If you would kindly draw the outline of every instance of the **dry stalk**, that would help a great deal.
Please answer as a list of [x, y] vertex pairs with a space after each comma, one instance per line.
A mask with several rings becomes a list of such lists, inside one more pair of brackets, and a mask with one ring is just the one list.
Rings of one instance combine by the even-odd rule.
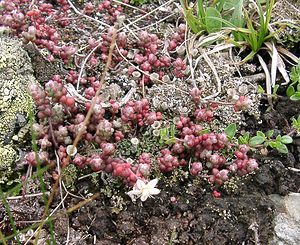
[[[100, 85], [92, 101], [91, 105], [83, 123], [84, 123], [84, 125], [80, 130], [75, 139], [73, 143], [73, 147], [76, 147], [81, 138], [81, 137], [85, 130], [84, 130], [87, 126], [88, 124], [94, 109], [94, 107], [96, 104], [97, 99], [99, 96], [101, 91], [105, 84], [105, 78], [111, 64], [112, 60], [112, 55], [115, 45], [117, 30], [115, 27], [113, 34], [112, 35], [112, 41], [109, 50], [108, 58], [103, 72], [100, 81]], [[39, 235], [42, 228], [47, 219], [49, 209], [52, 202], [59, 186], [61, 176], [58, 176], [55, 181], [52, 187], [52, 191], [51, 192], [47, 203], [45, 209], [42, 219], [42, 221], [37, 229], [37, 234], [34, 243], [36, 245], [38, 240]], [[66, 164], [62, 166], [61, 171], [69, 164], [70, 160], [70, 155], [67, 156]], [[92, 200], [91, 199], [91, 198], [84, 201], [84, 204]], [[96, 198], [99, 194], [100, 193], [96, 193], [94, 198]], [[78, 206], [78, 205], [74, 206], [78, 208]], [[82, 205], [79, 206], [80, 208]]]
[[82, 13], [77, 9], [76, 8], [72, 2], [70, 1], [72, 0], [67, 0], [69, 4], [76, 14], [80, 15], [88, 19], [98, 23], [98, 24], [108, 27], [109, 27], [111, 26], [101, 21], [91, 17]]
[[[105, 78], [111, 64], [112, 60], [112, 56], [113, 50], [115, 46], [116, 37], [117, 31], [115, 27], [112, 37], [112, 40], [109, 51], [107, 63], [106, 64], [100, 80], [100, 85], [92, 101], [91, 105], [83, 123], [84, 125], [80, 130], [75, 139], [73, 143], [73, 147], [76, 147], [81, 138], [81, 137], [85, 130], [85, 127], [87, 127], [95, 106], [96, 104], [97, 98], [98, 98], [103, 87], [105, 87]], [[67, 163], [69, 163], [70, 159], [70, 158], [69, 154], [67, 158]]]
[[[151, 11], [146, 14], [143, 15], [132, 22], [128, 25], [127, 26], [127, 27], [136, 23], [141, 20], [146, 18], [148, 16], [157, 11], [161, 8], [162, 8], [167, 5], [173, 2], [175, 0], [170, 0], [166, 2], [158, 7]], [[124, 27], [121, 28], [117, 31], [121, 31], [126, 28]]]
[[73, 212], [79, 209], [86, 204], [92, 201], [98, 197], [99, 197], [100, 193], [98, 193], [100, 192], [96, 193], [91, 197], [82, 201], [81, 201], [75, 205], [71, 207], [68, 210], [67, 208], [67, 212], [68, 214]]
[[36, 237], [34, 241], [34, 245], [36, 245], [37, 244], [40, 232], [47, 219], [48, 215], [48, 213], [50, 206], [52, 202], [57, 189], [58, 189], [58, 185], [59, 183], [58, 178], [57, 178], [52, 187], [52, 191], [51, 192], [47, 203], [45, 209], [42, 219], [42, 221], [37, 229], [36, 233], [37, 233]]

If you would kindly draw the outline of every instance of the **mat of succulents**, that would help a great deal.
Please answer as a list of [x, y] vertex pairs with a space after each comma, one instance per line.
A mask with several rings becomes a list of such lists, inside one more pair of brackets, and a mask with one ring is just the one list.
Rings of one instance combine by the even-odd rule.
[[224, 0], [206, 1], [168, 0], [0, 0], [0, 244], [154, 244], [298, 244], [297, 228], [291, 227], [285, 238], [279, 237], [276, 215], [282, 211], [275, 200], [300, 191], [300, 70], [299, 51], [300, 3], [293, 0]]

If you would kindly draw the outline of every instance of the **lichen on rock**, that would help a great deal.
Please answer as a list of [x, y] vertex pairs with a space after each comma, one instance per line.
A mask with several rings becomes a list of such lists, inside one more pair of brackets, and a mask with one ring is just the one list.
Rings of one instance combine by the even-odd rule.
[[0, 183], [4, 183], [13, 172], [13, 167], [18, 157], [17, 150], [18, 146], [12, 139], [17, 129], [27, 125], [28, 113], [33, 107], [34, 103], [29, 91], [30, 84], [37, 82], [33, 75], [33, 71], [30, 59], [20, 42], [6, 36], [0, 36], [0, 54], [1, 52], [0, 61]]

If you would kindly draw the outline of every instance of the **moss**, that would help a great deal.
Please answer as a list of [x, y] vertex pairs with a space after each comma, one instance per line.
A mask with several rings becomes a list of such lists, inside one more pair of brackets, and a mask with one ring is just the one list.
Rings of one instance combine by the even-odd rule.
[[0, 179], [2, 183], [9, 180], [9, 176], [11, 176], [13, 172], [13, 168], [18, 156], [16, 149], [18, 146], [12, 140], [13, 137], [17, 128], [23, 127], [26, 123], [28, 115], [29, 108], [32, 108], [34, 104], [33, 100], [29, 92], [28, 88], [31, 83], [37, 83], [34, 77], [30, 59], [27, 54], [23, 49], [21, 43], [14, 39], [4, 36], [0, 36], [0, 103]]
[[62, 179], [64, 182], [65, 186], [69, 189], [74, 190], [76, 186], [75, 186], [78, 176], [78, 169], [75, 165], [71, 164], [64, 169], [64, 170], [62, 174]]
[[149, 126], [144, 133], [138, 137], [137, 138], [139, 139], [139, 143], [137, 147], [135, 148], [132, 144], [130, 140], [132, 137], [128, 136], [128, 139], [124, 139], [116, 144], [117, 152], [116, 156], [117, 155], [121, 155], [126, 157], [135, 158], [136, 158], [141, 154], [145, 152], [153, 155], [157, 155], [158, 151], [162, 148], [161, 147], [159, 143], [159, 138], [153, 135], [152, 131]]

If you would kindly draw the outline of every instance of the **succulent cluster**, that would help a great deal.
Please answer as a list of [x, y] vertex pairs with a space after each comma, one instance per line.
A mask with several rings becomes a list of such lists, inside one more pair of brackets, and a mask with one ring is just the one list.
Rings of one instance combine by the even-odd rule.
[[[56, 76], [46, 84], [43, 90], [40, 86], [32, 86], [31, 88], [34, 99], [38, 109], [38, 116], [41, 122], [33, 125], [34, 130], [36, 134], [38, 144], [41, 150], [38, 158], [45, 164], [51, 163], [51, 153], [49, 154], [53, 146], [57, 148], [59, 158], [62, 165], [66, 164], [68, 155], [75, 157], [70, 161], [80, 168], [88, 166], [96, 172], [101, 170], [110, 173], [114, 176], [123, 178], [127, 184], [134, 185], [137, 178], [144, 178], [150, 174], [150, 170], [151, 162], [149, 154], [145, 153], [140, 155], [136, 165], [114, 157], [115, 149], [115, 143], [123, 139], [127, 135], [128, 128], [140, 127], [152, 124], [162, 118], [161, 112], [150, 112], [148, 102], [146, 99], [135, 101], [128, 101], [122, 109], [115, 107], [114, 113], [120, 116], [121, 121], [116, 121], [111, 116], [110, 120], [105, 119], [105, 115], [110, 115], [113, 107], [105, 109], [100, 104], [96, 104], [93, 115], [87, 127], [83, 124], [85, 117], [84, 115], [89, 107], [79, 106], [74, 102], [74, 98], [66, 96], [66, 91], [64, 87], [61, 87], [60, 78]], [[78, 153], [73, 154], [68, 148], [72, 143], [76, 136], [83, 127], [84, 129], [83, 139], [85, 143], [78, 147]], [[101, 153], [83, 154], [84, 149], [90, 143], [97, 144]], [[29, 152], [25, 158], [28, 164], [35, 166], [37, 164], [34, 152]], [[132, 144], [134, 145], [133, 139]]]
[[162, 119], [162, 113], [160, 112], [149, 112], [149, 105], [147, 99], [143, 99], [139, 101], [130, 101], [122, 108], [121, 113], [121, 118], [123, 122], [133, 126], [135, 122], [139, 125], [137, 126], [142, 126], [145, 124], [150, 125], [154, 123], [156, 121], [158, 121]]
[[[103, 171], [121, 179], [130, 186], [134, 186], [138, 179], [147, 181], [157, 170], [163, 173], [170, 172], [179, 167], [188, 169], [192, 176], [202, 175], [204, 171], [209, 182], [215, 185], [222, 185], [232, 174], [244, 175], [253, 171], [258, 167], [256, 160], [247, 157], [248, 148], [241, 145], [233, 155], [234, 148], [225, 133], [207, 132], [201, 122], [208, 124], [214, 120], [214, 111], [218, 105], [211, 103], [200, 103], [202, 91], [194, 87], [187, 93], [195, 103], [196, 109], [190, 108], [190, 117], [182, 115], [175, 125], [177, 131], [171, 144], [162, 145], [159, 141], [159, 129], [155, 128], [157, 124], [170, 125], [167, 117], [157, 108], [152, 109], [149, 100], [137, 93], [123, 104], [111, 97], [104, 105], [102, 97], [94, 98], [101, 85], [99, 71], [103, 72], [101, 64], [107, 62], [114, 29], [111, 27], [101, 33], [82, 37], [81, 42], [85, 44], [84, 48], [75, 47], [80, 43], [67, 45], [68, 36], [58, 31], [58, 26], [68, 27], [75, 23], [79, 30], [82, 23], [74, 21], [71, 5], [65, 0], [57, 0], [57, 6], [42, 0], [34, 1], [34, 8], [29, 8], [30, 1], [22, 0], [3, 0], [0, 4], [0, 25], [11, 28], [12, 32], [26, 43], [32, 42], [40, 49], [46, 49], [50, 52], [47, 58], [50, 62], [56, 59], [62, 60], [68, 70], [65, 74], [56, 75], [43, 85], [33, 84], [30, 89], [37, 108], [37, 121], [33, 126], [40, 152], [27, 152], [25, 160], [29, 165], [36, 166], [38, 159], [44, 164], [52, 166], [73, 164], [82, 169], [89, 167], [93, 172]], [[116, 39], [117, 47], [113, 51], [111, 68], [121, 67], [122, 72], [141, 89], [152, 89], [160, 79], [166, 84], [174, 78], [180, 80], [184, 77], [187, 66], [180, 53], [185, 37], [186, 25], [180, 24], [168, 42], [163, 41], [160, 36], [144, 30], [140, 31], [134, 39], [130, 38], [130, 33], [124, 31], [118, 32]], [[81, 13], [97, 20], [105, 20], [108, 25], [112, 25], [124, 12], [124, 8], [112, 1], [105, 0], [98, 4], [90, 2], [82, 6]], [[137, 148], [146, 131], [156, 131], [157, 146], [161, 149], [155, 153], [143, 152], [131, 161], [117, 154], [118, 142], [131, 138], [132, 148]], [[252, 101], [242, 95], [236, 102], [234, 108], [237, 112], [248, 107]], [[85, 118], [92, 105], [93, 98], [95, 102], [89, 124], [85, 124]], [[80, 132], [81, 140], [77, 147], [72, 145], [76, 137]], [[76, 93], [71, 94], [66, 85], [77, 86]], [[124, 59], [133, 65], [128, 65]]]
[[61, 45], [61, 36], [58, 32], [56, 27], [51, 22], [47, 21], [47, 16], [53, 16], [53, 20], [58, 22], [63, 26], [67, 26], [69, 23], [67, 19], [69, 7], [67, 0], [57, 0], [61, 7], [59, 10], [55, 10], [52, 4], [41, 1], [38, 1], [35, 8], [29, 9], [29, 1], [21, 1], [1, 1], [0, 6], [0, 11], [1, 15], [0, 20], [0, 25], [8, 27], [19, 37], [23, 39], [24, 43], [33, 42], [40, 48], [46, 48], [50, 53], [47, 58], [53, 61], [54, 56], [62, 59], [66, 64], [69, 59], [77, 50], [73, 45]]
[[173, 34], [168, 42], [168, 50], [171, 51], [175, 50], [177, 48], [184, 42], [186, 29], [186, 25], [184, 24], [180, 24], [177, 29], [175, 33]]
[[170, 149], [164, 149], [161, 151], [161, 155], [158, 159], [159, 167], [162, 172], [168, 172], [179, 166], [186, 166], [188, 163], [186, 159], [190, 158], [193, 162], [189, 163], [191, 175], [196, 175], [204, 169], [208, 171], [209, 176], [208, 179], [211, 184], [221, 185], [228, 180], [230, 174], [233, 175], [236, 173], [240, 176], [242, 176], [252, 172], [259, 167], [255, 159], [248, 158], [247, 153], [249, 151], [249, 147], [242, 145], [239, 146], [239, 150], [235, 151], [234, 155], [236, 159], [231, 156], [232, 147], [226, 134], [222, 133], [206, 132], [201, 125], [195, 124], [191, 118], [185, 117], [180, 117], [180, 119], [176, 124], [180, 138], [172, 145]]

